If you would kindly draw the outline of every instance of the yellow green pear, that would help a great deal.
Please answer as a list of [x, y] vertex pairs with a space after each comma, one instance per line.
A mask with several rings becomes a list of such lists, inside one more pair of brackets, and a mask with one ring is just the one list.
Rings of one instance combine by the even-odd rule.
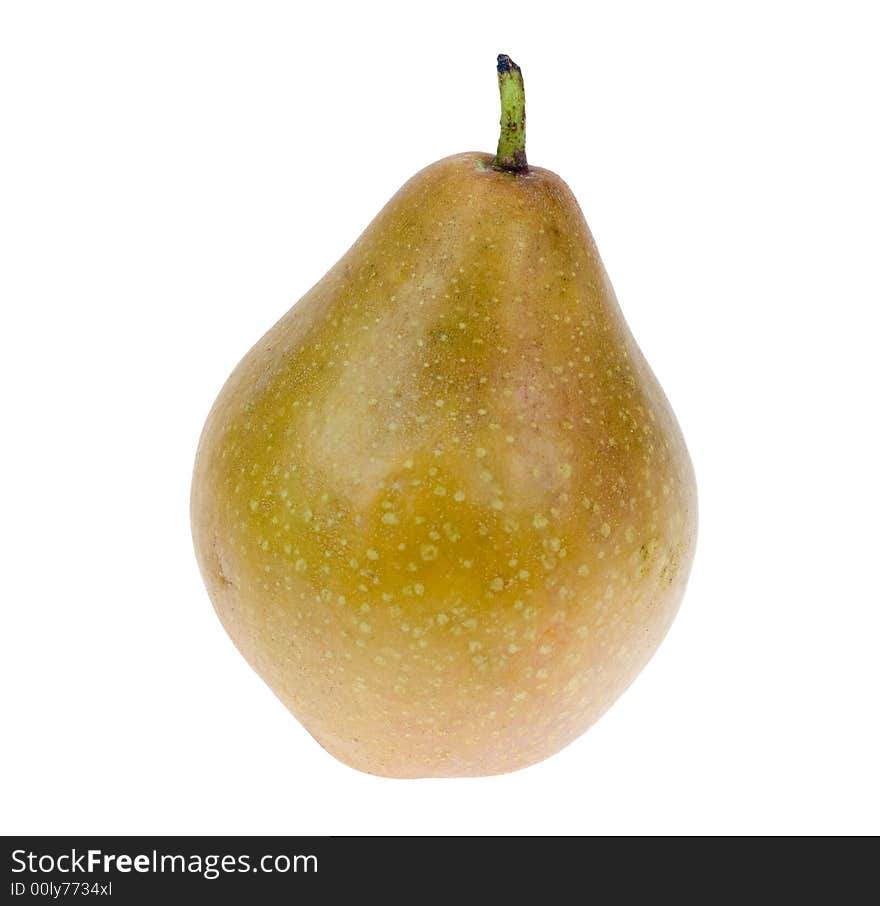
[[625, 690], [659, 645], [678, 609], [693, 556], [698, 518], [694, 475], [682, 435], [666, 398], [627, 328], [581, 210], [567, 185], [555, 173], [526, 164], [522, 75], [516, 64], [501, 55], [502, 132], [497, 155], [467, 152], [433, 163], [406, 183], [335, 266], [251, 349], [229, 378], [212, 408], [199, 443], [192, 488], [192, 524], [198, 561], [217, 614], [239, 651], [322, 746], [353, 768], [389, 777], [474, 776], [509, 772], [547, 758], [581, 735]]

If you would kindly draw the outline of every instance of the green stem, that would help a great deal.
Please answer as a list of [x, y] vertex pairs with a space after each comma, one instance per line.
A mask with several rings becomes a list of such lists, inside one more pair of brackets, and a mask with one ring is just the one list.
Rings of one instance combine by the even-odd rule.
[[494, 165], [500, 169], [512, 172], [523, 172], [528, 170], [525, 148], [525, 98], [523, 78], [520, 67], [504, 54], [499, 54], [497, 60], [498, 79], [501, 99], [501, 131]]

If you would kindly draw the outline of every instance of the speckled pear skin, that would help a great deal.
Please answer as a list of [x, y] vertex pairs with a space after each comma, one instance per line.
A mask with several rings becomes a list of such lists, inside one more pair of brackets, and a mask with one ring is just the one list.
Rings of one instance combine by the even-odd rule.
[[664, 394], [631, 337], [576, 199], [558, 176], [540, 168], [513, 174], [492, 169], [490, 155], [465, 153], [439, 161], [419, 173], [396, 194], [347, 253], [248, 353], [225, 384], [209, 416], [199, 445], [192, 489], [192, 522], [198, 561], [214, 607], [236, 647], [319, 743], [344, 763], [371, 773], [400, 778], [490, 775], [519, 769], [552, 755], [581, 734], [621, 695], [656, 649], [677, 611], [694, 553], [697, 513], [694, 474], [679, 427]]

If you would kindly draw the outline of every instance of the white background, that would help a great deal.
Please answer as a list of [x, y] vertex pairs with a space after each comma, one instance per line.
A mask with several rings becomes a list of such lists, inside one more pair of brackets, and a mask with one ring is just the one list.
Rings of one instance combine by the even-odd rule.
[[[877, 9], [873, 3], [415, 3], [154, 2], [4, 3], [0, 15], [0, 265], [2, 404], [2, 828], [5, 833], [214, 833], [361, 834], [878, 833], [878, 647], [880, 643], [878, 376], [880, 269]], [[342, 766], [319, 748], [239, 657], [214, 615], [193, 559], [188, 520], [190, 470], [201, 425], [215, 395], [239, 357], [344, 251], [402, 181], [432, 160], [463, 150], [494, 150], [498, 117], [494, 57], [502, 50], [522, 64], [528, 88], [529, 160], [562, 174], [582, 202], [632, 330], [671, 399], [690, 445], [702, 497], [698, 554], [683, 609], [663, 647], [636, 683], [599, 724], [566, 751], [521, 773], [489, 779], [403, 782], [369, 777]]]

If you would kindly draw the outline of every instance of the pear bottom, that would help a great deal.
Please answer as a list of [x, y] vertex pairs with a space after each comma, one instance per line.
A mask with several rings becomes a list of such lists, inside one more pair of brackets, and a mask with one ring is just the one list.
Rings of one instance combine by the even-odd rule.
[[[357, 645], [355, 634], [338, 636], [340, 645], [307, 650], [293, 641], [302, 635], [302, 624], [282, 601], [247, 605], [218, 571], [211, 592], [220, 619], [240, 652], [320, 745], [344, 764], [364, 772], [392, 778], [471, 777], [504, 774], [540, 762], [574, 741], [606, 711], [634, 679], [663, 638], [677, 610], [684, 583], [680, 579], [670, 584], [655, 576], [615, 606], [581, 612], [549, 611], [536, 601], [484, 610], [476, 622], [465, 616], [457, 625], [455, 613], [426, 626], [373, 613], [361, 620], [357, 631], [372, 636], [368, 649]], [[386, 683], [387, 676], [406, 666], [395, 642], [402, 637], [415, 645], [424, 658], [400, 672], [399, 681]], [[502, 645], [503, 654], [492, 654], [492, 639], [515, 639]], [[489, 666], [500, 657], [508, 661], [503, 671]], [[328, 630], [344, 630], [344, 619]], [[638, 561], [645, 567], [644, 551]]]

